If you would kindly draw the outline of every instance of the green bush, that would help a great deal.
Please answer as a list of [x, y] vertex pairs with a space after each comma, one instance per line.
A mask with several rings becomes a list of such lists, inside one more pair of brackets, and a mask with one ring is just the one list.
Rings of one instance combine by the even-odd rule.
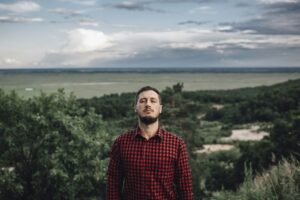
[[14, 93], [6, 95], [0, 91], [0, 199], [100, 199], [104, 197], [105, 187], [105, 180], [107, 164], [107, 159], [111, 141], [111, 137], [106, 130], [106, 124], [102, 121], [101, 116], [95, 114], [93, 110], [85, 110], [79, 107], [76, 98], [73, 96], [66, 97], [62, 89], [59, 92], [49, 95], [42, 94], [38, 97], [31, 99], [25, 100], [19, 97]]
[[273, 200], [296, 200], [300, 199], [300, 165], [298, 161], [291, 159], [291, 161], [284, 160], [277, 165], [278, 166], [273, 166], [270, 170], [266, 171], [260, 175], [256, 176], [253, 180], [252, 169], [245, 169], [245, 181], [237, 192], [230, 192], [222, 191], [224, 192], [215, 193], [211, 199], [216, 200]]

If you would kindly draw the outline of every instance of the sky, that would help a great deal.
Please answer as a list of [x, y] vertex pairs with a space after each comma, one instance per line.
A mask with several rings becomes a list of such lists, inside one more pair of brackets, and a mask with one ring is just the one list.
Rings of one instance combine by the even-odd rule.
[[15, 1], [9, 0], [0, 0], [0, 68], [64, 68], [85, 67], [89, 68], [100, 67], [148, 67], [280, 67], [300, 67], [300, 0], [165, 0], [50, 0]]

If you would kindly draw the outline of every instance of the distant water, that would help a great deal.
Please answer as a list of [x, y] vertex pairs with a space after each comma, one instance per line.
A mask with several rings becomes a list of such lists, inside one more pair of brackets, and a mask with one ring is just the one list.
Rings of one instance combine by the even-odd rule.
[[149, 68], [136, 69], [132, 68], [128, 69], [118, 69], [114, 68], [106, 69], [36, 69], [0, 70], [0, 88], [7, 92], [14, 90], [19, 94], [25, 97], [31, 97], [40, 94], [41, 91], [48, 93], [56, 92], [59, 88], [64, 88], [67, 93], [73, 92], [78, 97], [89, 98], [95, 96], [101, 96], [105, 94], [129, 92], [135, 92], [141, 87], [147, 85], [151, 85], [161, 90], [180, 82], [184, 83], [184, 90], [194, 91], [197, 90], [220, 90], [259, 86], [266, 85], [271, 85], [293, 79], [300, 79], [300, 68], [205, 68], [197, 69], [193, 68], [159, 69], [147, 69]]
[[59, 73], [63, 72], [84, 73], [106, 72], [111, 73], [271, 73], [276, 72], [281, 73], [285, 72], [287, 73], [300, 72], [300, 67], [205, 67], [197, 68], [184, 67], [180, 68], [41, 68], [11, 69], [0, 69], [0, 74], [7, 73]]

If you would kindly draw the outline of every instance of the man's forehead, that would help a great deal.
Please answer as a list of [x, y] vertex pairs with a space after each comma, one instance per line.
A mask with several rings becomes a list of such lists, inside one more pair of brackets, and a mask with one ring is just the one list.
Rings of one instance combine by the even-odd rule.
[[147, 91], [142, 92], [139, 94], [139, 98], [154, 98], [158, 99], [159, 97], [157, 93], [155, 91], [151, 90], [147, 90]]

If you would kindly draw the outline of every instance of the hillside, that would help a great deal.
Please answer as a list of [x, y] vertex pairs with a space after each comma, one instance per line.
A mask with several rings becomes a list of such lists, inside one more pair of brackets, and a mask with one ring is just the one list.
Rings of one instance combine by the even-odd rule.
[[[15, 92], [7, 93], [0, 91], [0, 199], [7, 199], [105, 199], [106, 170], [109, 150], [115, 137], [136, 124], [136, 117], [133, 110], [134, 93], [113, 94], [89, 99], [79, 99], [72, 95], [67, 95], [62, 89], [50, 95], [43, 93], [39, 96], [27, 99], [18, 96]], [[166, 88], [161, 92], [164, 105], [164, 109], [161, 119], [162, 126], [178, 134], [187, 142], [192, 170], [193, 186], [196, 199], [212, 199], [219, 191], [230, 194], [248, 182], [243, 183], [245, 179], [245, 166], [250, 166], [254, 176], [277, 165], [282, 159], [293, 156], [297, 163], [300, 159], [299, 143], [300, 139], [300, 80], [295, 80], [270, 86], [220, 91], [184, 91], [184, 84], [180, 83]], [[266, 133], [254, 140], [249, 140], [249, 131], [256, 136], [261, 133]]]

